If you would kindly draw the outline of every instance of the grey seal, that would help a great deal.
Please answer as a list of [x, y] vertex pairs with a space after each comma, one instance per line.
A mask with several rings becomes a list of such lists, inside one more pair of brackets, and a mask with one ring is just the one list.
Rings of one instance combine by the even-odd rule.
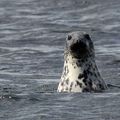
[[95, 52], [93, 43], [90, 37], [86, 32], [76, 31], [77, 32], [72, 32], [68, 34], [66, 40], [66, 44], [64, 54], [64, 65], [62, 74], [60, 83], [59, 83], [57, 91], [60, 92], [99, 92], [104, 90], [107, 89], [107, 86], [105, 82], [101, 76], [95, 61]]

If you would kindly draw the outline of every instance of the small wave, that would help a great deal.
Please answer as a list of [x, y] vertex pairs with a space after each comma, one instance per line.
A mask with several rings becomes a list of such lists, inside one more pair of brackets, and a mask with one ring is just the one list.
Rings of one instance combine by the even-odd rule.
[[35, 52], [33, 51], [46, 52], [44, 53], [48, 52], [61, 51], [62, 51], [62, 47], [60, 46], [53, 46], [43, 45], [39, 45], [41, 46], [37, 46], [33, 47], [35, 46], [25, 47], [0, 47], [0, 48], [4, 50], [15, 51], [19, 51], [26, 52], [24, 51], [28, 52], [26, 51], [30, 52], [29, 51], [33, 52], [31, 51]]
[[114, 54], [113, 55], [117, 54], [115, 55], [120, 54], [120, 44], [116, 44], [114, 45], [107, 45], [97, 46], [96, 48], [96, 52], [101, 54], [108, 55]]

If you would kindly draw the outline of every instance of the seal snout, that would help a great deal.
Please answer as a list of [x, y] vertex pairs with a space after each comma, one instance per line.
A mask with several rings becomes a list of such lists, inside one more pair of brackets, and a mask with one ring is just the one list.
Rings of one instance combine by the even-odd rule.
[[70, 48], [71, 52], [78, 52], [82, 53], [86, 51], [87, 49], [87, 47], [85, 43], [81, 41], [77, 41], [77, 42], [71, 45]]

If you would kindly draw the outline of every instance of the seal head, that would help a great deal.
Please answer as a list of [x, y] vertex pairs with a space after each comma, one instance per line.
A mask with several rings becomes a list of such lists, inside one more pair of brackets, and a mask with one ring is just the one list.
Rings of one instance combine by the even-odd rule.
[[66, 39], [66, 50], [64, 51], [69, 52], [70, 52], [71, 55], [76, 58], [81, 59], [90, 56], [88, 57], [93, 56], [94, 56], [94, 50], [93, 43], [90, 38], [90, 37], [87, 33], [83, 32], [71, 32], [73, 33], [69, 33]]
[[68, 34], [66, 40], [66, 45], [64, 55], [64, 63], [63, 72], [61, 78], [61, 80], [58, 87], [58, 92], [81, 92], [90, 91], [88, 92], [95, 91], [93, 92], [105, 90], [107, 87], [99, 72], [95, 61], [95, 57], [94, 46], [89, 34], [88, 34], [84, 32], [76, 31], [78, 32], [73, 32]]

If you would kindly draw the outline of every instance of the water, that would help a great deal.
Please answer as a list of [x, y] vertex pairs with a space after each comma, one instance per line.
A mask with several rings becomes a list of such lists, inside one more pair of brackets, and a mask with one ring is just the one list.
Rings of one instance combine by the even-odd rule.
[[94, 41], [96, 53], [96, 60], [102, 75], [106, 82], [113, 84], [120, 85], [120, 24], [120, 1], [118, 0], [71, 0], [4, 0], [0, 0], [0, 120], [120, 120], [120, 89], [116, 88], [111, 88], [107, 91], [103, 93], [84, 93], [80, 94], [66, 93], [57, 93], [56, 91], [62, 70], [63, 62], [63, 54], [66, 34], [71, 31], [75, 31], [79, 30], [86, 31], [90, 34], [93, 41]]

